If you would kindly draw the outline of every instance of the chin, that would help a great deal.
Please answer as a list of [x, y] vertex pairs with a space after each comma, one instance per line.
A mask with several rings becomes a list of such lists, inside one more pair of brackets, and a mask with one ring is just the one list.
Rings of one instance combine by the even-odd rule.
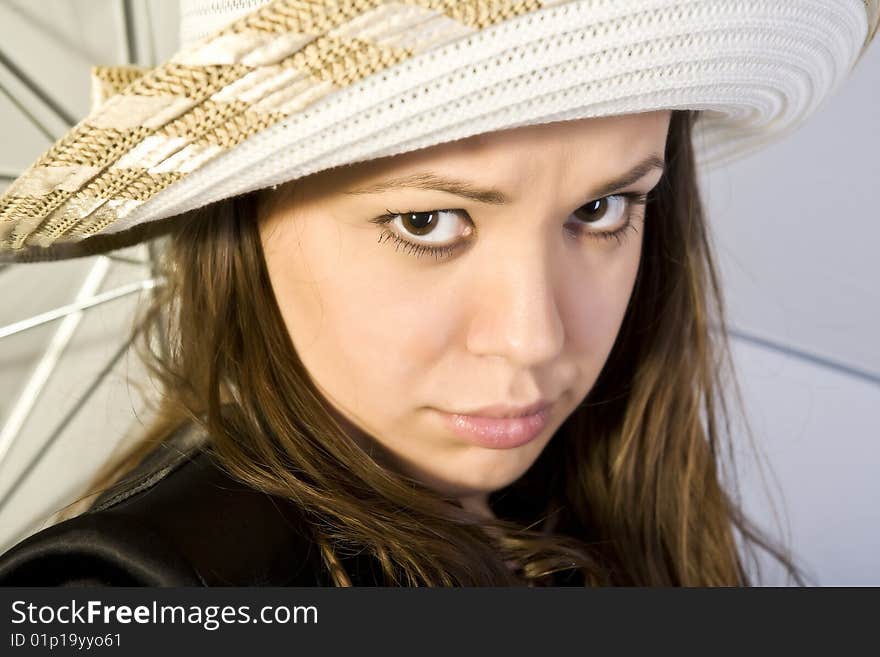
[[501, 452], [501, 454], [489, 455], [490, 464], [483, 454], [479, 464], [472, 462], [456, 470], [454, 478], [450, 477], [443, 487], [444, 491], [449, 490], [456, 496], [467, 496], [489, 494], [510, 485], [522, 476], [534, 462], [535, 458], [513, 459], [508, 455], [505, 459], [506, 450], [483, 450], [493, 452]]

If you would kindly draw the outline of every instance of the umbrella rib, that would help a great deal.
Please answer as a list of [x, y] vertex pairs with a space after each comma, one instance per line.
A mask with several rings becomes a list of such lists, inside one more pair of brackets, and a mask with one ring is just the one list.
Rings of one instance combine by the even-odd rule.
[[788, 346], [749, 333], [744, 331], [728, 327], [727, 332], [733, 337], [784, 355], [809, 362], [818, 366], [880, 386], [880, 374], [857, 368], [832, 359]]
[[153, 288], [162, 283], [154, 277], [133, 283], [124, 285], [102, 293], [83, 298], [72, 303], [13, 323], [0, 328], [0, 338], [7, 337], [23, 331], [28, 330], [57, 319], [75, 314], [80, 311], [103, 304], [128, 295]]
[[136, 37], [131, 5], [131, 0], [120, 0], [124, 26], [125, 47], [127, 60], [129, 64], [135, 64], [137, 59], [136, 48]]
[[0, 500], [0, 511], [14, 495], [36, 466], [86, 403], [134, 341], [135, 336], [131, 335], [118, 349], [98, 374], [95, 379], [77, 401], [73, 407], [55, 427], [47, 440], [19, 473], [15, 480]]
[[[0, 467], [3, 462], [51, 375], [60, 360], [82, 317], [82, 313], [73, 313], [67, 315], [62, 323], [58, 326], [20, 395], [12, 407], [0, 432]], [[110, 261], [100, 256], [88, 273], [77, 295], [78, 300], [93, 296], [108, 272]]]
[[146, 1], [143, 5], [146, 17], [149, 35], [146, 41], [149, 46], [149, 57], [148, 59], [149, 65], [154, 67], [158, 65], [157, 56], [159, 49], [156, 42], [156, 34], [155, 25], [150, 3]]
[[54, 142], [58, 137], [46, 126], [22, 103], [10, 91], [6, 89], [4, 85], [0, 84], [0, 92], [9, 99], [12, 104], [47, 138], [50, 142]]
[[105, 256], [112, 260], [123, 263], [141, 266], [147, 266], [151, 264], [147, 261], [135, 258], [114, 254], [108, 254]]
[[[0, 49], [0, 66], [2, 66], [25, 86], [40, 100], [43, 105], [51, 111], [69, 127], [75, 124], [76, 120], [30, 77], [23, 71]], [[15, 105], [42, 131], [54, 142], [57, 138], [11, 93], [1, 85], [0, 88]]]

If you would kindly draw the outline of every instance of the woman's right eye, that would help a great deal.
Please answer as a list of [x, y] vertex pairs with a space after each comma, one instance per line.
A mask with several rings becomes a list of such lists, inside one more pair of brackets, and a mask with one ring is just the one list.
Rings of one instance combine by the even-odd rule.
[[[385, 238], [394, 240], [397, 246], [409, 251], [418, 256], [428, 253], [438, 257], [448, 256], [462, 244], [461, 240], [474, 232], [472, 224], [460, 228], [456, 227], [462, 223], [454, 218], [462, 215], [467, 216], [467, 212], [461, 209], [444, 209], [441, 210], [394, 212], [386, 210], [387, 214], [372, 220], [376, 224], [388, 226], [380, 237], [380, 242]], [[423, 239], [428, 236], [432, 239]]]

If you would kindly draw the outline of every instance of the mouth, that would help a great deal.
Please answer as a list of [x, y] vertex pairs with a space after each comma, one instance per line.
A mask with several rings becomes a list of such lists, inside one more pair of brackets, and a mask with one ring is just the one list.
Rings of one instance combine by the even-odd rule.
[[470, 411], [454, 412], [450, 414], [473, 417], [499, 419], [520, 418], [534, 415], [551, 407], [554, 402], [546, 399], [541, 399], [536, 402], [523, 406], [517, 406], [506, 404], [499, 404], [486, 406]]
[[508, 449], [528, 444], [541, 435], [549, 423], [553, 407], [552, 403], [542, 402], [523, 409], [511, 409], [510, 407], [489, 409], [489, 412], [500, 413], [511, 413], [511, 416], [505, 417], [440, 412], [448, 430], [454, 434], [474, 444], [491, 449]]

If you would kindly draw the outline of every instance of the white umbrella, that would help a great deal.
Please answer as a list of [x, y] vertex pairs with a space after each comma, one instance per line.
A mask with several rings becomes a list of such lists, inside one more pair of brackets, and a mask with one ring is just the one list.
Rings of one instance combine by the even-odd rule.
[[[104, 256], [52, 263], [9, 265], [0, 269], [0, 432], [0, 550], [47, 524], [59, 508], [71, 501], [125, 435], [135, 436], [144, 419], [143, 395], [126, 381], [140, 381], [142, 373], [128, 340], [137, 301], [154, 284], [149, 246], [140, 246]], [[176, 42], [177, 3], [140, 0], [52, 0], [30, 1], [0, 0], [0, 189], [4, 188], [30, 163], [88, 111], [90, 66], [131, 63], [152, 66], [170, 53]]]

